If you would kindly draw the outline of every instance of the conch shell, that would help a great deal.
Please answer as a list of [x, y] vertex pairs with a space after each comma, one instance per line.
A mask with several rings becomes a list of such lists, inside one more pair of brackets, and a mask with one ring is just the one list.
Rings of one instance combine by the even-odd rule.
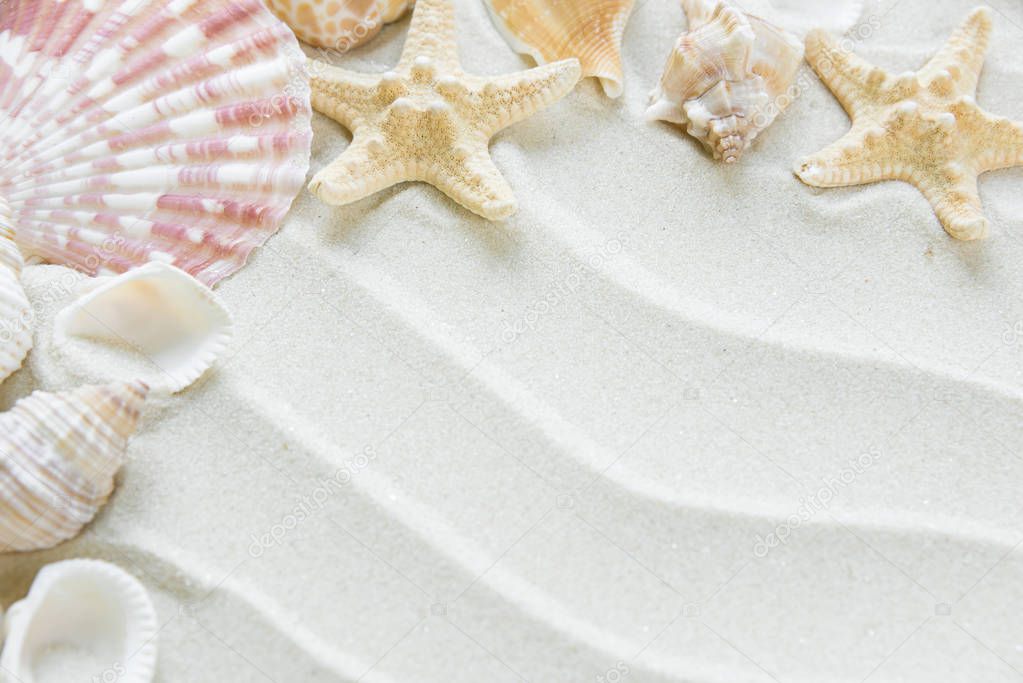
[[148, 683], [153, 680], [156, 668], [158, 625], [155, 609], [145, 588], [130, 574], [110, 563], [88, 559], [73, 559], [47, 565], [38, 573], [27, 596], [11, 606], [5, 620], [6, 642], [0, 661], [4, 681], [28, 683], [41, 680], [69, 680], [68, 671], [73, 671], [74, 680], [115, 681], [126, 683]]
[[20, 282], [23, 260], [20, 252], [14, 242], [12, 232], [3, 225], [4, 202], [0, 199], [0, 383], [19, 369], [33, 343], [32, 325], [33, 321], [33, 312]]
[[396, 21], [414, 4], [414, 0], [264, 0], [272, 12], [292, 29], [298, 38], [309, 45], [345, 52], [367, 42], [377, 35], [384, 24]]
[[128, 440], [135, 431], [148, 388], [143, 382], [102, 386], [86, 386], [69, 392], [49, 393], [38, 391], [17, 402], [11, 410], [0, 416], [0, 511], [0, 552], [37, 550], [51, 547], [76, 535], [95, 515], [108, 498], [114, 488], [114, 476], [123, 463]]
[[749, 15], [724, 0], [682, 0], [691, 26], [679, 39], [669, 58], [659, 85], [651, 95], [651, 104], [647, 112], [648, 118], [667, 121], [684, 126], [688, 133], [705, 145], [715, 159], [735, 163], [760, 132], [772, 123], [776, 116], [788, 106], [794, 96], [789, 91], [803, 58], [803, 45], [796, 37], [756, 16]]
[[85, 368], [87, 378], [105, 381], [141, 379], [154, 391], [179, 392], [193, 383], [223, 355], [233, 336], [231, 316], [213, 292], [185, 272], [167, 264], [154, 262], [118, 276], [101, 277], [88, 281], [80, 297], [58, 313], [54, 321], [53, 346], [59, 359], [74, 368]]
[[574, 57], [580, 61], [583, 77], [595, 76], [599, 79], [606, 95], [615, 99], [623, 93], [623, 77], [621, 57], [621, 43], [626, 24], [636, 0], [485, 0], [495, 25], [515, 52], [530, 55], [539, 65]]

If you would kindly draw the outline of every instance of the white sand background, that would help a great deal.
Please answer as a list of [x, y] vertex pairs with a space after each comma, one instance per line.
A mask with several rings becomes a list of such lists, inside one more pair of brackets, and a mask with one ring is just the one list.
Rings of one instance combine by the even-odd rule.
[[[610, 102], [591, 79], [554, 107], [496, 136], [491, 153], [517, 193], [520, 212], [504, 224], [485, 223], [425, 184], [401, 185], [345, 208], [331, 208], [303, 191], [279, 234], [218, 290], [236, 317], [237, 335], [228, 359], [189, 392], [149, 407], [114, 496], [84, 535], [50, 552], [0, 557], [0, 605], [22, 597], [40, 565], [65, 557], [102, 557], [129, 569], [151, 589], [161, 619], [159, 681], [637, 681], [755, 681], [1023, 681], [1023, 168], [993, 173], [980, 182], [992, 235], [981, 243], [949, 239], [919, 192], [898, 182], [830, 191], [806, 188], [790, 172], [795, 161], [843, 135], [849, 122], [837, 102], [816, 78], [738, 166], [719, 166], [675, 127], [643, 121], [645, 100], [685, 19], [675, 0], [640, 0], [625, 37], [626, 95]], [[975, 3], [967, 0], [885, 0], [867, 10], [876, 20], [855, 50], [894, 72], [917, 67], [935, 52]], [[993, 0], [996, 28], [977, 100], [992, 112], [1023, 121], [1023, 11], [1017, 1]], [[35, 267], [25, 277], [40, 318], [39, 345], [28, 366], [0, 389], [0, 408], [37, 388], [64, 388], [46, 344], [52, 317], [64, 300], [56, 269]], [[500, 38], [478, 0], [457, 1], [462, 62], [476, 73], [501, 74], [527, 65]], [[338, 62], [359, 71], [382, 72], [397, 61], [408, 19]], [[338, 123], [316, 115], [312, 173], [336, 157], [350, 140]], [[801, 516], [783, 543], [770, 550], [757, 544]]]

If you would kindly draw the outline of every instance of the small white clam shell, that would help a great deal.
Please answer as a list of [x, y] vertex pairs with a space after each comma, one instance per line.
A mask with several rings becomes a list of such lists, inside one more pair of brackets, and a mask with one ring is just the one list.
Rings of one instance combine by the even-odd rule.
[[0, 383], [19, 369], [33, 343], [32, 324], [34, 319], [33, 312], [20, 282], [23, 261], [21, 255], [7, 230], [3, 226], [3, 203], [0, 199]]
[[86, 386], [67, 392], [51, 393], [38, 391], [17, 402], [13, 408], [0, 416], [0, 528], [0, 552], [37, 550], [51, 547], [76, 535], [94, 517], [113, 491], [116, 473], [123, 463], [128, 442], [135, 431], [148, 390], [142, 382], [101, 386]]
[[82, 366], [90, 378], [97, 377], [105, 381], [141, 379], [155, 391], [179, 392], [189, 386], [214, 364], [227, 348], [233, 336], [231, 315], [211, 290], [183, 271], [164, 263], [151, 263], [118, 276], [97, 278], [87, 283], [80, 297], [58, 313], [54, 321], [53, 346], [61, 360], [73, 367]]
[[47, 565], [38, 573], [27, 596], [10, 608], [5, 619], [6, 643], [0, 659], [4, 682], [35, 683], [45, 680], [115, 680], [121, 683], [147, 683], [153, 680], [156, 668], [158, 624], [154, 607], [146, 590], [134, 577], [112, 564], [97, 560], [75, 559]]

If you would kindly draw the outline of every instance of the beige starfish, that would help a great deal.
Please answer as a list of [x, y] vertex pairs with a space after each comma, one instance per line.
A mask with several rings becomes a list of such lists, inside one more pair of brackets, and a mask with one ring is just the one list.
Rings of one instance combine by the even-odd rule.
[[515, 196], [489, 156], [489, 139], [498, 131], [529, 116], [566, 95], [580, 78], [580, 65], [574, 58], [520, 72], [493, 77], [477, 77], [464, 73], [458, 60], [453, 9], [449, 0], [418, 0], [400, 61], [394, 70], [378, 75], [356, 73], [311, 60], [312, 106], [353, 131], [353, 141], [341, 156], [314, 176], [309, 188], [327, 204], [339, 205], [358, 200], [399, 182], [416, 180], [428, 182], [468, 209], [490, 220], [504, 219], [515, 212]]
[[985, 172], [1023, 164], [1023, 125], [982, 111], [974, 99], [992, 24], [990, 11], [982, 6], [974, 10], [943, 47], [920, 71], [894, 76], [841, 49], [828, 35], [817, 30], [808, 36], [806, 58], [836, 96], [852, 119], [852, 129], [842, 138], [819, 153], [803, 160], [795, 172], [804, 183], [820, 187], [848, 186], [884, 180], [902, 180], [917, 186], [933, 206], [946, 231], [955, 238], [968, 240], [986, 237], [989, 225], [982, 212], [976, 177]]

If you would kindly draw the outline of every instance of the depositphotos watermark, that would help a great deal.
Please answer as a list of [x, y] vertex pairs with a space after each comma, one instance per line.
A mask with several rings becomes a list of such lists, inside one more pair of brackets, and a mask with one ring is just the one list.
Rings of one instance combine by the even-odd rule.
[[822, 511], [826, 511], [839, 492], [850, 485], [861, 475], [872, 467], [882, 456], [877, 448], [871, 448], [850, 462], [838, 472], [837, 476], [826, 477], [822, 478], [823, 486], [812, 494], [801, 499], [797, 510], [765, 536], [756, 535], [753, 554], [760, 559], [766, 557], [772, 549], [787, 543], [794, 531]]
[[[69, 268], [48, 284], [45, 289], [36, 293], [33, 298], [37, 305], [44, 305], [57, 303], [65, 299], [77, 289], [78, 285], [90, 275], [102, 273], [111, 260], [117, 257], [125, 242], [122, 236], [109, 236], [101, 244], [94, 246], [81, 264], [71, 264]], [[23, 333], [32, 330], [37, 322], [35, 310], [31, 307], [18, 310], [0, 320], [0, 345], [8, 344]]]
[[114, 664], [98, 674], [93, 675], [90, 680], [91, 683], [115, 683], [123, 678], [127, 673], [126, 667], [119, 662], [115, 662]]
[[[793, 83], [784, 91], [763, 106], [757, 109], [752, 118], [754, 126], [760, 129], [767, 127], [772, 121], [805, 93], [818, 80], [806, 69], [801, 69]], [[836, 50], [830, 52], [818, 62], [818, 67], [827, 74], [834, 70], [836, 59], [852, 52], [856, 44], [869, 38], [880, 29], [881, 21], [877, 15], [871, 14], [851, 28], [837, 43]]]
[[584, 274], [601, 271], [610, 260], [622, 252], [627, 240], [623, 234], [608, 239], [584, 260], [579, 260], [574, 263], [568, 273], [554, 282], [543, 294], [527, 306], [523, 314], [513, 322], [505, 322], [505, 328], [501, 334], [501, 341], [507, 345], [529, 330], [534, 330], [540, 318], [558, 307], [580, 287], [583, 281]]
[[619, 683], [625, 679], [631, 671], [628, 665], [622, 661], [618, 661], [604, 673], [596, 676], [597, 683]]
[[377, 456], [372, 446], [368, 446], [359, 454], [339, 468], [331, 477], [318, 477], [316, 487], [310, 492], [300, 498], [293, 508], [261, 535], [252, 534], [248, 553], [251, 558], [259, 558], [269, 549], [282, 544], [284, 539], [289, 533], [322, 509], [332, 497], [350, 483], [355, 474], [367, 467]]
[[1006, 345], [1012, 346], [1020, 343], [1023, 338], [1023, 321], [1018, 321], [1013, 324], [1006, 327], [1002, 335], [1002, 342]]
[[302, 110], [305, 106], [303, 99], [305, 94], [299, 87], [289, 82], [280, 92], [273, 95], [269, 98], [251, 105], [251, 111], [248, 117], [248, 122], [251, 127], [259, 127], [272, 120], [276, 120]]
[[352, 28], [342, 29], [332, 45], [313, 47], [313, 59], [308, 67], [313, 75], [319, 75], [316, 70], [320, 67], [317, 61], [333, 65], [337, 60], [351, 50], [363, 44], [383, 26], [381, 19], [377, 16], [361, 18]]
[[[33, 296], [36, 305], [46, 305], [61, 302], [76, 290], [79, 283], [87, 277], [77, 270], [69, 270], [63, 272], [42, 291]], [[0, 319], [0, 346], [11, 343], [22, 333], [33, 330], [37, 322], [35, 309], [30, 307], [16, 311], [10, 315]]]

